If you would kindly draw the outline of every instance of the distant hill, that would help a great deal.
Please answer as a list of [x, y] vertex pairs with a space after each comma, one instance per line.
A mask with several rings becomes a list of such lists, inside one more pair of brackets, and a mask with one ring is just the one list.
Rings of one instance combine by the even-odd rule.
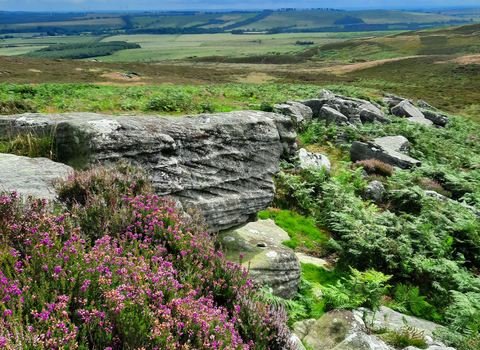
[[345, 11], [326, 9], [302, 10], [285, 9], [281, 11], [266, 10], [257, 12], [253, 11], [215, 12], [151, 12], [127, 14], [121, 13], [88, 13], [84, 14], [74, 13], [12, 13], [4, 12], [0, 13], [0, 21], [3, 25], [0, 30], [0, 34], [25, 33], [50, 33], [74, 35], [82, 33], [105, 34], [193, 34], [229, 32], [233, 30], [256, 31], [262, 31], [274, 28], [284, 32], [321, 32], [389, 30], [407, 30], [432, 28], [480, 21], [480, 11], [475, 10], [458, 13], [432, 13], [383, 10], [357, 11]]

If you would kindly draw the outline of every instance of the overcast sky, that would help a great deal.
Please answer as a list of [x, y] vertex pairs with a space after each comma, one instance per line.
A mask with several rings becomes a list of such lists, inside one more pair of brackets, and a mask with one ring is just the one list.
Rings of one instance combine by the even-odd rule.
[[262, 1], [254, 0], [143, 0], [0, 0], [0, 11], [50, 11], [50, 7], [54, 11], [81, 11], [85, 8], [92, 11], [101, 10], [113, 11], [129, 10], [192, 10], [209, 9], [213, 10], [234, 9], [257, 9], [291, 7], [299, 8], [324, 7], [351, 9], [372, 9], [385, 8], [408, 9], [455, 8], [467, 7], [480, 8], [480, 0], [474, 0], [379, 0], [366, 0], [362, 1], [348, 0], [325, 1], [321, 0], [312, 1], [308, 0], [289, 1], [285, 0], [266, 0]]

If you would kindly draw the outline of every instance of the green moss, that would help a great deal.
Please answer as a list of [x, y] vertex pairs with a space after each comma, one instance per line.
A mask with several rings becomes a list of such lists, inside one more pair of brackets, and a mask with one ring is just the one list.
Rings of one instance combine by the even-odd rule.
[[309, 249], [313, 249], [323, 245], [328, 239], [326, 232], [316, 226], [313, 220], [291, 211], [286, 210], [268, 209], [270, 210], [263, 211], [259, 213], [259, 219], [272, 219], [274, 222], [288, 233], [292, 240], [282, 243], [285, 245], [293, 249], [297, 248], [299, 246], [303, 246]]

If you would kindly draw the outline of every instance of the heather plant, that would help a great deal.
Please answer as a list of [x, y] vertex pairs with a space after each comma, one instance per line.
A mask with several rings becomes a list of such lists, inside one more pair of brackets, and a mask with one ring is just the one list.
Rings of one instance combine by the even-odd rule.
[[123, 161], [119, 161], [113, 168], [106, 168], [100, 165], [85, 171], [76, 171], [65, 179], [58, 179], [55, 184], [59, 199], [74, 215], [79, 225], [82, 229], [83, 234], [94, 241], [104, 235], [107, 231], [112, 234], [118, 234], [123, 233], [130, 217], [123, 199], [127, 196], [131, 196], [152, 194], [153, 190], [144, 171], [134, 167]]
[[369, 159], [355, 162], [352, 167], [353, 169], [357, 169], [361, 167], [364, 170], [370, 175], [374, 175], [373, 174], [381, 176], [388, 177], [393, 176], [394, 170], [392, 166], [378, 160], [374, 159]]
[[[0, 237], [2, 241], [0, 252], [0, 302], [3, 312], [0, 319], [0, 347], [11, 348], [79, 349], [96, 348], [126, 349], [133, 348], [158, 349], [291, 349], [284, 306], [274, 306], [255, 298], [256, 288], [247, 277], [247, 271], [238, 265], [224, 260], [221, 252], [215, 250], [210, 235], [204, 231], [191, 230], [182, 212], [178, 212], [171, 200], [159, 198], [148, 191], [148, 185], [138, 192], [133, 185], [143, 181], [142, 173], [124, 164], [119, 164], [113, 174], [102, 168], [81, 172], [60, 183], [58, 189], [78, 195], [76, 200], [68, 203], [72, 213], [63, 213], [46, 202], [28, 198], [25, 202], [14, 194], [0, 197]], [[75, 217], [85, 209], [79, 205], [94, 207], [101, 199], [90, 200], [97, 195], [98, 191], [119, 193], [121, 200], [108, 203], [112, 217], [120, 213], [124, 216], [118, 231], [107, 225], [104, 234], [94, 241], [90, 231], [83, 233], [82, 218]], [[105, 214], [106, 221], [116, 221]]]

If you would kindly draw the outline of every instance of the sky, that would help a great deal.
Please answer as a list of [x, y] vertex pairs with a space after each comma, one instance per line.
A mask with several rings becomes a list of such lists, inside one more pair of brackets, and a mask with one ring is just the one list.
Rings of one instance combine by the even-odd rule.
[[474, 0], [375, 0], [366, 0], [362, 1], [346, 0], [327, 1], [323, 0], [299, 0], [295, 1], [281, 0], [265, 0], [261, 1], [255, 0], [139, 0], [0, 0], [0, 11], [81, 11], [85, 10], [94, 11], [125, 11], [128, 6], [128, 11], [137, 10], [224, 10], [276, 9], [285, 7], [306, 8], [321, 8], [328, 7], [348, 9], [419, 9], [462, 8], [466, 7], [475, 8], [480, 8], [480, 0]]

